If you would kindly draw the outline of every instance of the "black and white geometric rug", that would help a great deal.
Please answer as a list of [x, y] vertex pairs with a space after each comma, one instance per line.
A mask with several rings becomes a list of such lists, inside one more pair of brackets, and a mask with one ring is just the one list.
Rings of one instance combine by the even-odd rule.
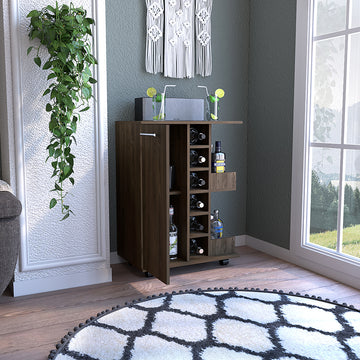
[[117, 307], [103, 312], [81, 324], [65, 337], [49, 355], [49, 359], [55, 360], [168, 360], [268, 360], [351, 360], [360, 359], [360, 312], [353, 307], [298, 294], [252, 289], [239, 290], [235, 289], [193, 290], [150, 297], [144, 300], [138, 300], [123, 308]]

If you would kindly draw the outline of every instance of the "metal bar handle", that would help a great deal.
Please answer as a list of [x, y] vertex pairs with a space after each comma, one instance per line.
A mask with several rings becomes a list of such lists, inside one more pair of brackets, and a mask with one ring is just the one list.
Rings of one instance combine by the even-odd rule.
[[156, 137], [157, 136], [156, 133], [140, 133], [140, 136], [147, 136]]

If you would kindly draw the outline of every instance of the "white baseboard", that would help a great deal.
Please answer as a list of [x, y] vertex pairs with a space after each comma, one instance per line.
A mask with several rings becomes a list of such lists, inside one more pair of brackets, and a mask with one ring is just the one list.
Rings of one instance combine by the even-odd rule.
[[111, 265], [114, 264], [124, 263], [127, 262], [126, 260], [118, 255], [116, 251], [110, 253], [110, 263]]
[[245, 235], [246, 240], [246, 245], [250, 247], [273, 256], [281, 259], [285, 261], [290, 261], [290, 250], [286, 249], [283, 248], [262, 240], [258, 239], [248, 235]]
[[110, 267], [106, 269], [101, 269], [93, 271], [82, 272], [69, 275], [63, 275], [55, 277], [50, 277], [39, 279], [33, 279], [13, 282], [13, 287], [14, 297], [34, 294], [65, 289], [83, 286], [99, 284], [112, 281], [112, 271]]
[[235, 236], [235, 245], [236, 247], [241, 246], [245, 246], [246, 244], [246, 237], [248, 236], [244, 235], [238, 235], [240, 236]]
[[303, 257], [298, 256], [289, 250], [259, 239], [246, 235], [246, 245], [250, 247], [255, 249], [299, 266], [334, 280], [353, 287], [359, 289], [360, 289], [360, 274], [355, 274], [355, 275], [342, 272], [337, 269], [331, 268], [310, 260]]

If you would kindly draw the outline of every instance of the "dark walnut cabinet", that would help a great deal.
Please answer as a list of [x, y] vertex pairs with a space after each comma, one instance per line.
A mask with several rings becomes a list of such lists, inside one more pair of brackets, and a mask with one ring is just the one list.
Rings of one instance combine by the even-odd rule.
[[[227, 259], [234, 257], [234, 237], [226, 237], [219, 239], [211, 239], [210, 231], [211, 191], [236, 191], [236, 173], [230, 172], [219, 174], [211, 173], [211, 129], [214, 124], [242, 124], [240, 121], [219, 122], [207, 121], [117, 121], [116, 126], [117, 224], [117, 250], [119, 255], [142, 271], [151, 274], [168, 285], [170, 281], [170, 268], [214, 261], [219, 261], [225, 264]], [[169, 260], [169, 204], [174, 206], [174, 222], [178, 229], [178, 259]], [[190, 145], [190, 126], [206, 134], [206, 139], [194, 145]], [[206, 162], [197, 167], [190, 167], [190, 151], [193, 149], [206, 158]], [[195, 172], [207, 182], [203, 187], [194, 189], [190, 187], [190, 172]], [[194, 256], [190, 254], [190, 239], [196, 239], [199, 245], [205, 250], [203, 255]], [[190, 210], [190, 194], [195, 194], [206, 206], [200, 210]], [[203, 232], [190, 232], [190, 219], [193, 215], [204, 227]], [[170, 166], [174, 166], [174, 186], [170, 191]]]

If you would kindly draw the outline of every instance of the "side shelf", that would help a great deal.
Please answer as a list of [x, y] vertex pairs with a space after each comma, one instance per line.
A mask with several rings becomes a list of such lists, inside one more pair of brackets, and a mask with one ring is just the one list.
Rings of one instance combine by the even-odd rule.
[[210, 176], [210, 189], [212, 192], [229, 191], [235, 191], [236, 189], [236, 173], [234, 172], [227, 172], [223, 173], [211, 173]]

